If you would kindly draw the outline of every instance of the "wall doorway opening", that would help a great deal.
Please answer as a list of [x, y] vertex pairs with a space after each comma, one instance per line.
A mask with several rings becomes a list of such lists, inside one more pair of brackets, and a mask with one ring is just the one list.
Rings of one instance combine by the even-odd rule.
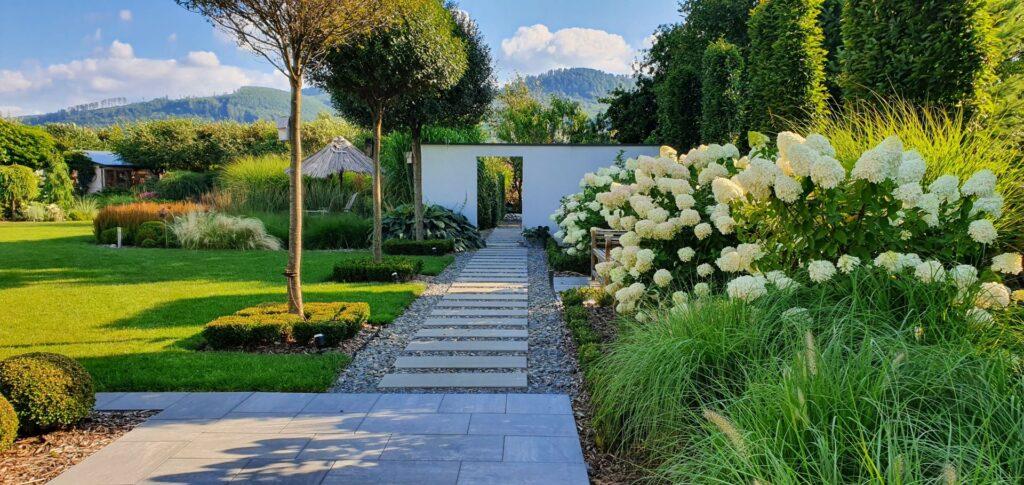
[[520, 225], [521, 220], [523, 197], [523, 158], [516, 156], [483, 156], [477, 158], [477, 213], [478, 225], [480, 229], [487, 229], [501, 225]]

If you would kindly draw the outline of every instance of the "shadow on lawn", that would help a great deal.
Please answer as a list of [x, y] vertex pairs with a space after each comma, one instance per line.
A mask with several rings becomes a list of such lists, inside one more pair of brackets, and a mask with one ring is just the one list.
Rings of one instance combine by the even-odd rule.
[[[208, 296], [175, 300], [157, 305], [142, 312], [113, 321], [105, 326], [118, 329], [146, 329], [166, 327], [196, 327], [198, 331], [206, 323], [220, 316], [231, 314], [241, 309], [263, 303], [285, 303], [285, 295], [283, 291], [279, 293], [264, 293]], [[370, 322], [377, 324], [391, 323], [418, 296], [412, 291], [366, 291], [367, 287], [349, 288], [342, 287], [335, 291], [304, 291], [304, 299], [308, 302], [330, 302], [341, 301], [369, 303], [371, 309]], [[175, 344], [187, 348], [195, 348], [191, 338]], [[381, 287], [369, 287], [375, 289]]]

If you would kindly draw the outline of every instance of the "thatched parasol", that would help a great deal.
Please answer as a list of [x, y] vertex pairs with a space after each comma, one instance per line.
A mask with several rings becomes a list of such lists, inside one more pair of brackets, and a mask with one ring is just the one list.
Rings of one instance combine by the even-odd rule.
[[[302, 163], [303, 175], [316, 178], [328, 178], [335, 174], [339, 174], [339, 180], [345, 171], [373, 174], [373, 161], [343, 137], [337, 137], [323, 149], [305, 159]], [[286, 172], [290, 174], [290, 167]]]

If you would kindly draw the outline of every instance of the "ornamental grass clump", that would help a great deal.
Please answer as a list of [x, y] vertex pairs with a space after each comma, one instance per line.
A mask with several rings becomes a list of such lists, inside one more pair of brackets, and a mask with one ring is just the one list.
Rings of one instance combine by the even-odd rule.
[[276, 238], [268, 234], [262, 222], [255, 218], [233, 216], [210, 212], [192, 212], [175, 218], [169, 227], [181, 247], [188, 249], [230, 249], [253, 250], [277, 250], [281, 248], [281, 242]]
[[102, 241], [101, 235], [104, 231], [121, 227], [123, 232], [123, 242], [129, 244], [135, 244], [134, 233], [143, 223], [151, 221], [170, 221], [173, 217], [204, 210], [203, 206], [189, 202], [171, 202], [167, 203], [147, 202], [137, 202], [117, 205], [109, 205], [100, 210], [93, 221], [95, 235], [98, 241]]

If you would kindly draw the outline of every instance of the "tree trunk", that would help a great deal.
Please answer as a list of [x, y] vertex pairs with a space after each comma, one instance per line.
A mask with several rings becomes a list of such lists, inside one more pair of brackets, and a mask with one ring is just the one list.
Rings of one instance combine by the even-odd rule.
[[422, 241], [424, 237], [422, 183], [422, 156], [421, 147], [422, 127], [417, 124], [412, 127], [412, 153], [413, 175], [414, 201], [415, 240]]
[[372, 243], [373, 257], [375, 262], [380, 263], [382, 260], [382, 201], [381, 178], [381, 168], [380, 161], [382, 130], [383, 107], [378, 105], [374, 111], [374, 148], [373, 159], [374, 165], [373, 188], [373, 216], [374, 222]]
[[303, 199], [302, 172], [301, 167], [302, 156], [301, 137], [301, 100], [302, 78], [299, 76], [291, 79], [291, 111], [289, 123], [289, 137], [292, 146], [290, 163], [291, 171], [289, 185], [290, 193], [289, 208], [290, 216], [288, 260], [284, 275], [287, 281], [289, 311], [300, 316], [304, 315], [301, 275]]

